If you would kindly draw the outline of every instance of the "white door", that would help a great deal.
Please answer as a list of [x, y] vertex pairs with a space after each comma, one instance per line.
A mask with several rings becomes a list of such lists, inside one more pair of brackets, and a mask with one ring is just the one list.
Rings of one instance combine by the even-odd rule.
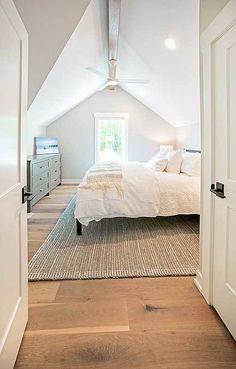
[[27, 320], [27, 229], [26, 204], [22, 205], [22, 188], [26, 183], [26, 178], [25, 127], [25, 119], [27, 103], [27, 34], [11, 0], [0, 0], [0, 369], [8, 369], [13, 368]]
[[236, 340], [236, 23], [219, 38], [215, 42], [213, 52], [213, 62], [212, 67], [214, 75], [213, 79], [215, 84], [214, 93], [214, 121], [215, 123], [213, 135], [214, 139], [214, 164], [215, 180], [224, 184], [225, 190], [225, 198], [221, 198], [214, 195], [214, 226], [213, 239], [214, 251], [213, 274], [213, 305]]

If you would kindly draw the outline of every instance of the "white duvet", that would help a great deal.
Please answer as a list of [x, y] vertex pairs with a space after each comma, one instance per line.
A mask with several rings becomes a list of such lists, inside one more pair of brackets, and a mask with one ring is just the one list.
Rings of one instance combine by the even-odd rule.
[[200, 177], [192, 177], [182, 174], [176, 174], [164, 172], [157, 172], [146, 167], [145, 164], [137, 162], [126, 162], [122, 164], [124, 197], [122, 199], [114, 188], [105, 190], [107, 191], [85, 189], [78, 187], [76, 199], [75, 217], [84, 225], [88, 225], [91, 220], [99, 221], [104, 218], [123, 217], [131, 217], [129, 218], [144, 217], [169, 216], [181, 214], [200, 214]]

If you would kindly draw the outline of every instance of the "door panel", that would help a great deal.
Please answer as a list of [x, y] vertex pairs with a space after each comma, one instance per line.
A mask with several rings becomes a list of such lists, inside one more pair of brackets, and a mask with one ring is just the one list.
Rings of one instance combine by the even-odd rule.
[[[8, 324], [17, 306], [21, 294], [20, 277], [19, 279], [20, 271], [20, 248], [17, 246], [21, 243], [20, 236], [20, 220], [19, 215], [15, 212], [9, 211], [1, 220], [0, 232], [1, 234], [1, 247], [5, 249], [1, 251], [1, 256], [4, 251], [4, 258], [1, 258], [0, 265], [1, 274], [0, 287], [1, 293], [4, 298], [4, 303], [0, 305], [0, 340], [2, 341], [5, 333], [8, 327]], [[18, 188], [17, 186], [15, 189], [11, 191], [6, 195], [1, 197], [0, 202], [1, 209], [9, 207], [9, 209], [19, 207]]]
[[226, 250], [226, 258], [225, 262], [226, 278], [226, 283], [227, 287], [231, 290], [229, 291], [232, 292], [236, 295], [236, 273], [235, 256], [236, 234], [235, 230], [236, 222], [236, 209], [231, 209], [233, 208], [228, 207], [227, 216], [227, 229]]
[[24, 147], [24, 139], [25, 133], [24, 118], [26, 110], [26, 82], [27, 64], [26, 60], [27, 54], [27, 36], [22, 23], [11, 0], [0, 0], [0, 292], [1, 296], [0, 311], [0, 368], [8, 369], [13, 368], [14, 364], [27, 320], [27, 253], [26, 204], [22, 204], [21, 190], [26, 181], [25, 165], [26, 161], [26, 155]]
[[236, 148], [236, 73], [235, 69], [236, 61], [236, 25], [234, 25], [220, 38], [215, 42], [214, 49], [214, 58], [213, 63], [214, 67], [214, 95], [215, 145], [215, 181], [224, 183], [225, 187], [225, 200], [218, 197], [214, 197], [214, 254], [213, 277], [213, 304], [234, 337], [236, 338], [236, 270], [235, 266], [236, 254]]
[[236, 146], [235, 142], [236, 132], [236, 107], [235, 100], [231, 100], [236, 97], [236, 67], [235, 69], [236, 61], [236, 42], [232, 42], [234, 43], [228, 48], [227, 53], [227, 68], [228, 74], [227, 78], [228, 100], [228, 128], [227, 126], [228, 134], [227, 142], [228, 146], [228, 178], [232, 180], [236, 181], [236, 165], [235, 161], [236, 155]]
[[1, 26], [0, 43], [0, 69], [1, 99], [0, 110], [1, 124], [0, 147], [0, 173], [4, 173], [4, 181], [0, 181], [0, 194], [9, 190], [9, 188], [19, 182], [19, 164], [18, 160], [19, 144], [18, 140], [19, 134], [19, 124], [18, 124], [20, 104], [19, 96], [20, 90], [20, 57], [21, 41], [4, 13], [3, 9], [0, 8], [0, 22]]

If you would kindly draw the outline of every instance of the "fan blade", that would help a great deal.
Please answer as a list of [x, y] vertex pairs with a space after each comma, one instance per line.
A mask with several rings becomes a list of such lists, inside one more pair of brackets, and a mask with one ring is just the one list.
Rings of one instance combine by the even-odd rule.
[[147, 84], [151, 81], [148, 80], [140, 80], [136, 79], [138, 80], [134, 79], [118, 79], [116, 80], [120, 83], [134, 83]]
[[96, 70], [97, 69], [95, 69], [91, 67], [87, 67], [86, 70], [87, 70], [102, 77], [107, 79], [108, 77], [108, 76], [101, 72]]
[[107, 82], [101, 85], [97, 90], [97, 91], [101, 91], [107, 87], [109, 86], [109, 82], [107, 80]]

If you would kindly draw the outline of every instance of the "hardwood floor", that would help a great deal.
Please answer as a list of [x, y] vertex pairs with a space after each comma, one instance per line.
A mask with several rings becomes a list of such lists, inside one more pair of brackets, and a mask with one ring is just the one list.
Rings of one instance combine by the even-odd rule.
[[[161, 278], [142, 278], [101, 280], [34, 282], [29, 283], [29, 321], [15, 367], [15, 369], [174, 369], [221, 369], [236, 368], [236, 344], [213, 309], [207, 305], [194, 285], [192, 277], [165, 277]], [[29, 259], [36, 252], [77, 190], [75, 186], [60, 186], [34, 206], [32, 216], [28, 219], [29, 227]]]

